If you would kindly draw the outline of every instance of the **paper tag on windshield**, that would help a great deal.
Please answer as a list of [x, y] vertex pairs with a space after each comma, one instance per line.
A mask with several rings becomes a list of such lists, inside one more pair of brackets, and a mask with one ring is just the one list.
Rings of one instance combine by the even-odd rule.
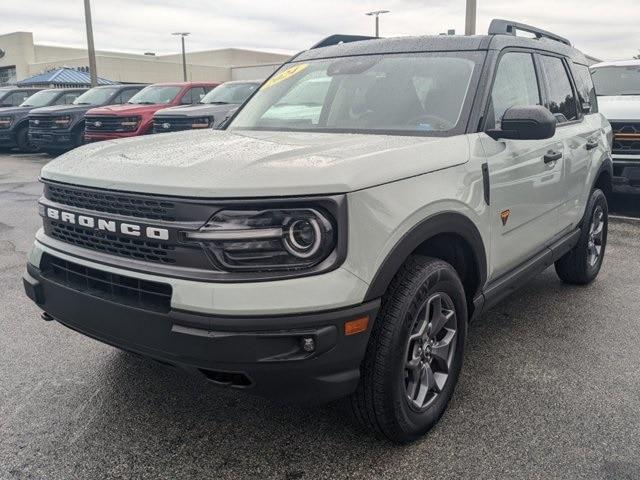
[[307, 64], [298, 64], [283, 71], [277, 74], [270, 79], [263, 85], [261, 89], [269, 88], [283, 81], [288, 79], [297, 74], [305, 70], [309, 65]]

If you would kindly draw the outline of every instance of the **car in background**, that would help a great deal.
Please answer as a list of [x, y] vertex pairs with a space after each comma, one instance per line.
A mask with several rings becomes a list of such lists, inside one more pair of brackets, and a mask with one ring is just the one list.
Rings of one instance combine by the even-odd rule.
[[216, 128], [253, 94], [259, 87], [263, 81], [230, 81], [223, 84], [210, 91], [200, 102], [186, 106], [171, 107], [157, 111], [154, 116], [153, 129], [154, 133], [160, 133], [205, 128]]
[[43, 89], [24, 87], [0, 87], [0, 108], [15, 107], [23, 103], [27, 98]]
[[29, 114], [29, 137], [31, 144], [37, 146], [41, 151], [55, 152], [69, 150], [77, 147], [84, 143], [85, 113], [93, 108], [101, 106], [127, 103], [136, 94], [147, 86], [143, 84], [136, 85], [120, 85], [98, 86], [87, 91], [75, 99], [71, 105], [55, 105], [32, 110]]
[[613, 131], [613, 143], [612, 150], [614, 174], [613, 183], [613, 191], [619, 193], [633, 193], [640, 194], [640, 60], [626, 60], [628, 61], [605, 62], [591, 66], [592, 76], [598, 99], [599, 110], [611, 123]]
[[90, 142], [129, 137], [152, 133], [153, 125], [153, 115], [159, 110], [170, 106], [189, 105], [200, 102], [208, 92], [220, 84], [209, 82], [181, 82], [179, 83], [160, 83], [147, 86], [131, 98], [126, 104], [96, 108], [89, 110], [85, 117], [85, 141]]
[[68, 88], [64, 89], [48, 89], [40, 91], [34, 94], [17, 107], [0, 109], [0, 148], [8, 148], [15, 147], [24, 152], [36, 152], [38, 148], [30, 142], [28, 135], [29, 122], [28, 121], [28, 114], [34, 109], [54, 105], [71, 105], [73, 101], [87, 90], [86, 88]]

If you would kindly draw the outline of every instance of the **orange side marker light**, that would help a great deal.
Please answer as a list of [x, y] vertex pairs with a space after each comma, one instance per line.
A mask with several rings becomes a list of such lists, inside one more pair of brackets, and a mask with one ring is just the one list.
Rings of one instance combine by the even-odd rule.
[[369, 316], [365, 316], [357, 319], [345, 322], [344, 329], [345, 336], [355, 335], [356, 334], [361, 333], [367, 330], [369, 322]]

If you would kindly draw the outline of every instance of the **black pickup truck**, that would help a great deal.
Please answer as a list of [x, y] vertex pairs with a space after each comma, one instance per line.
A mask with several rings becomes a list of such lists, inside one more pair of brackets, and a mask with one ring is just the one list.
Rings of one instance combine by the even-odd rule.
[[21, 104], [29, 97], [43, 89], [27, 87], [0, 87], [0, 109], [8, 107], [15, 107]]
[[37, 147], [30, 142], [28, 135], [28, 116], [31, 111], [38, 108], [54, 105], [66, 105], [70, 104], [80, 95], [86, 91], [86, 89], [76, 89], [48, 89], [40, 91], [34, 94], [18, 106], [13, 108], [9, 107], [0, 109], [0, 148], [6, 148], [17, 147], [22, 151], [29, 152], [36, 151]]
[[94, 87], [77, 98], [69, 105], [55, 105], [32, 110], [29, 115], [29, 138], [31, 143], [43, 151], [54, 152], [69, 150], [77, 147], [84, 143], [85, 113], [90, 109], [107, 105], [124, 104], [139, 91], [147, 85], [141, 84], [131, 84], [127, 85], [114, 85]]

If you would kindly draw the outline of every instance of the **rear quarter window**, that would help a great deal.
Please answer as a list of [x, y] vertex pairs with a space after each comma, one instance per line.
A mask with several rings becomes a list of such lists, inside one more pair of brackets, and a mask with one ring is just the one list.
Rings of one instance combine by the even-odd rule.
[[574, 63], [572, 68], [573, 72], [579, 99], [579, 107], [589, 102], [590, 106], [590, 110], [589, 113], [597, 113], [598, 109], [597, 98], [594, 85], [593, 83], [590, 69], [584, 65]]

